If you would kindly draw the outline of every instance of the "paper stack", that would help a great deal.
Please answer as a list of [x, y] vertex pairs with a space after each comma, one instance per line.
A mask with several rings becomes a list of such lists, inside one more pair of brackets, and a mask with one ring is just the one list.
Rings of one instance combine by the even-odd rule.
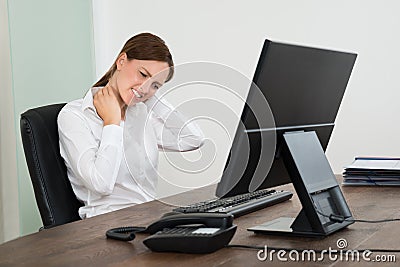
[[392, 186], [400, 186], [400, 158], [391, 158], [369, 157], [357, 157], [350, 166], [346, 166], [343, 175], [344, 178], [343, 185], [369, 185]]

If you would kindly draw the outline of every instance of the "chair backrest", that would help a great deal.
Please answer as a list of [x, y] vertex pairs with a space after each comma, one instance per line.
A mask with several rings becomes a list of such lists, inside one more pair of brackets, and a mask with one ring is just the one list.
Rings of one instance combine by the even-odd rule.
[[67, 176], [67, 171], [64, 161], [59, 152], [59, 139], [57, 121], [57, 116], [65, 103], [45, 106], [31, 109], [21, 114], [20, 125], [22, 139], [25, 156], [29, 171], [35, 195], [36, 200], [40, 213], [44, 228], [48, 228], [74, 221], [79, 220], [78, 210], [82, 205], [73, 192], [70, 182]]

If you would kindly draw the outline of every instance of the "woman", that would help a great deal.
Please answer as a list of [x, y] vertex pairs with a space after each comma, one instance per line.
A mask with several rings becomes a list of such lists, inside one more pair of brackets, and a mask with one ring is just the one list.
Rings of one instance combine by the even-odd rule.
[[84, 98], [70, 102], [61, 111], [58, 117], [58, 126], [60, 141], [60, 152], [66, 164], [69, 179], [76, 195], [85, 205], [79, 209], [80, 218], [87, 218], [154, 199], [157, 177], [158, 148], [179, 151], [186, 151], [199, 148], [203, 142], [201, 130], [192, 122], [187, 123], [181, 114], [173, 109], [166, 101], [159, 100], [155, 95], [158, 89], [173, 76], [173, 60], [168, 48], [162, 39], [150, 33], [143, 33], [130, 38], [125, 44], [111, 68], [87, 93]]

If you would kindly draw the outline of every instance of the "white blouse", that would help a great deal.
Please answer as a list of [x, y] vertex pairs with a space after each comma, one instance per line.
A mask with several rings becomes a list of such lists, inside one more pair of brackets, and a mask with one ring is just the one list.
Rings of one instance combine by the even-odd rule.
[[161, 101], [155, 96], [145, 102], [128, 107], [126, 111], [125, 121], [121, 121], [120, 125], [111, 125], [103, 126], [103, 121], [98, 115], [93, 103], [93, 96], [100, 88], [91, 88], [83, 99], [79, 99], [66, 104], [58, 115], [58, 126], [60, 145], [60, 152], [66, 164], [69, 179], [75, 194], [85, 205], [79, 209], [80, 218], [86, 218], [145, 202], [155, 199], [157, 182], [158, 148], [176, 151], [186, 151], [199, 148], [204, 142], [203, 134], [194, 121], [189, 122], [165, 100]]

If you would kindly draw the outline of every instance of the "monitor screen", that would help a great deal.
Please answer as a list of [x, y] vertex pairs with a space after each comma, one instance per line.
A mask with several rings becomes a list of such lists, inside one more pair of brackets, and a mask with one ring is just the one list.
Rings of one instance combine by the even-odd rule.
[[[315, 131], [324, 150], [327, 146], [333, 129], [336, 116], [355, 62], [357, 54], [282, 43], [265, 40], [253, 80], [253, 85], [250, 89], [244, 107], [241, 118], [221, 180], [218, 185], [216, 195], [220, 197], [240, 194], [284, 184], [291, 182], [280, 154], [282, 134], [289, 131]], [[259, 119], [271, 111], [275, 128], [271, 130], [271, 124], [266, 125]], [[260, 171], [255, 170], [263, 165], [267, 165]], [[271, 160], [265, 159], [265, 155], [270, 155]], [[259, 101], [261, 95], [266, 101]], [[266, 144], [274, 144], [273, 148]], [[239, 178], [231, 178], [239, 175]]]

